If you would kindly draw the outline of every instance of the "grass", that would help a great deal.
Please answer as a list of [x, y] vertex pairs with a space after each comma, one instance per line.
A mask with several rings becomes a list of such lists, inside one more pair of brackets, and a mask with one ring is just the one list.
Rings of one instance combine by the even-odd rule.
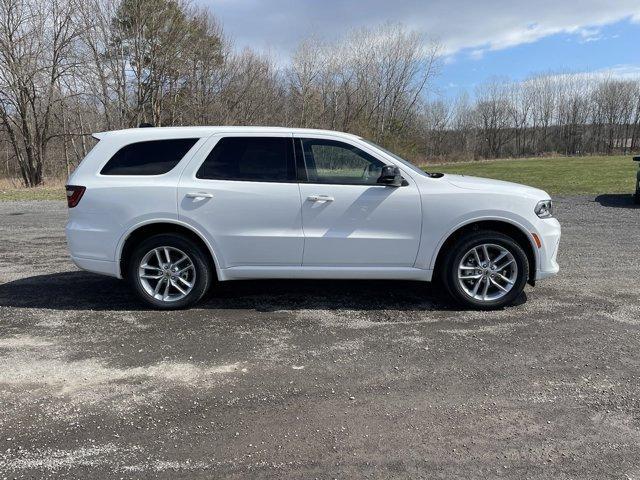
[[26, 188], [20, 185], [20, 181], [8, 179], [0, 179], [0, 201], [35, 200], [65, 200], [66, 196], [65, 197], [64, 181], [56, 179], [46, 179], [44, 185], [33, 188]]
[[428, 171], [436, 171], [445, 173], [470, 175], [509, 181], [528, 185], [543, 189], [552, 195], [564, 195], [618, 193], [633, 193], [638, 163], [633, 161], [631, 156], [617, 156], [593, 157], [559, 157], [484, 161], [454, 164], [424, 165], [423, 168]]
[[[540, 188], [553, 195], [633, 193], [638, 163], [632, 161], [631, 156], [609, 156], [605, 157], [559, 157], [497, 160], [450, 164], [422, 165], [426, 171], [438, 171], [446, 173], [470, 175], [516, 182]], [[64, 180], [46, 179], [44, 186], [28, 189], [20, 186], [19, 182], [0, 178], [0, 201], [23, 200], [65, 200]]]

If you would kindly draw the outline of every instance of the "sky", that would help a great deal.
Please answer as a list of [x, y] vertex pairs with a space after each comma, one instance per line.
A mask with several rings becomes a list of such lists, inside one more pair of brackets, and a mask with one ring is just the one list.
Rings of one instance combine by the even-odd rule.
[[465, 91], [472, 94], [475, 86], [492, 77], [521, 81], [532, 73], [551, 72], [599, 72], [625, 78], [640, 78], [640, 0], [359, 0], [198, 0], [199, 4], [207, 6], [220, 21], [226, 34], [230, 36], [237, 48], [248, 47], [270, 53], [279, 61], [285, 61], [303, 38], [312, 37], [335, 41], [353, 28], [372, 27], [386, 22], [399, 23], [424, 35], [425, 41], [436, 41], [440, 46], [442, 56], [439, 73], [434, 85], [434, 94], [451, 97]]

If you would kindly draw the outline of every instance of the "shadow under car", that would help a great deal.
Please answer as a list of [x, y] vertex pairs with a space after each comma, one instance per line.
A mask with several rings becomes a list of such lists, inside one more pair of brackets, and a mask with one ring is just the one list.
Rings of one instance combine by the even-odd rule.
[[[437, 310], [457, 310], [461, 308], [451, 303], [444, 291], [429, 283], [406, 281], [360, 280], [250, 280], [215, 283], [207, 297], [195, 308], [214, 309], [245, 309], [265, 312], [283, 310], [338, 310], [342, 309], [370, 311], [375, 310], [422, 311]], [[61, 310], [96, 310], [100, 311], [135, 310], [149, 310], [136, 297], [125, 281], [82, 271], [65, 272], [33, 276], [12, 281], [0, 285], [0, 307], [37, 308]], [[527, 300], [524, 292], [515, 304], [521, 304]]]
[[603, 194], [596, 196], [595, 201], [599, 203], [600, 205], [605, 207], [624, 208], [628, 208], [635, 209], [640, 208], [640, 205], [635, 203], [633, 194]]

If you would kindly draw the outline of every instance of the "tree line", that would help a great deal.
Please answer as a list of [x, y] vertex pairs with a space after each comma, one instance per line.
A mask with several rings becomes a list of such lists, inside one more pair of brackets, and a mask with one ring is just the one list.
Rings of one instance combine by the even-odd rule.
[[465, 94], [452, 101], [439, 100], [426, 103], [424, 113], [424, 140], [422, 152], [426, 157], [457, 158], [466, 159], [529, 156], [549, 154], [571, 155], [629, 153], [640, 150], [640, 79], [618, 79], [602, 74], [554, 74], [538, 74], [520, 82], [511, 82], [498, 79], [489, 80], [476, 88], [473, 102]]
[[342, 130], [362, 135], [419, 163], [432, 158], [470, 158], [530, 155], [551, 152], [574, 154], [638, 150], [640, 105], [640, 83], [579, 75], [541, 75], [516, 84], [494, 80], [479, 86], [472, 98], [437, 99], [433, 81], [438, 73], [438, 46], [417, 33], [391, 23], [353, 31], [335, 42], [313, 37], [301, 41], [289, 59], [277, 59], [251, 49], [237, 50], [210, 10], [179, 0], [0, 0], [0, 139], [5, 175], [17, 177], [27, 186], [40, 185], [47, 176], [65, 176], [92, 147], [91, 132], [133, 127], [145, 122], [155, 125], [275, 125]]

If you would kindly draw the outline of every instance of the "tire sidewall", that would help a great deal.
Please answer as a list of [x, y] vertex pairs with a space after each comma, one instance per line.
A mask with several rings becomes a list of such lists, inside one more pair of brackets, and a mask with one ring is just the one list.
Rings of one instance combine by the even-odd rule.
[[[209, 288], [212, 276], [211, 270], [206, 255], [198, 245], [181, 235], [168, 233], [155, 235], [144, 240], [137, 246], [133, 250], [128, 263], [127, 277], [139, 298], [149, 305], [157, 309], [169, 310], [182, 309], [194, 305], [203, 297]], [[166, 246], [177, 248], [190, 257], [196, 270], [195, 284], [193, 288], [185, 298], [171, 302], [163, 302], [152, 297], [147, 293], [142, 285], [138, 276], [138, 270], [141, 260], [151, 249]]]
[[[526, 254], [520, 246], [512, 238], [497, 232], [477, 232], [460, 239], [452, 249], [445, 267], [445, 286], [452, 297], [458, 302], [471, 308], [488, 309], [494, 309], [501, 308], [512, 303], [522, 292], [526, 284], [529, 274], [529, 262]], [[473, 248], [484, 243], [491, 243], [499, 245], [508, 250], [514, 256], [518, 269], [518, 275], [514, 286], [504, 297], [488, 302], [479, 301], [472, 298], [463, 290], [458, 281], [458, 266], [464, 255]]]

